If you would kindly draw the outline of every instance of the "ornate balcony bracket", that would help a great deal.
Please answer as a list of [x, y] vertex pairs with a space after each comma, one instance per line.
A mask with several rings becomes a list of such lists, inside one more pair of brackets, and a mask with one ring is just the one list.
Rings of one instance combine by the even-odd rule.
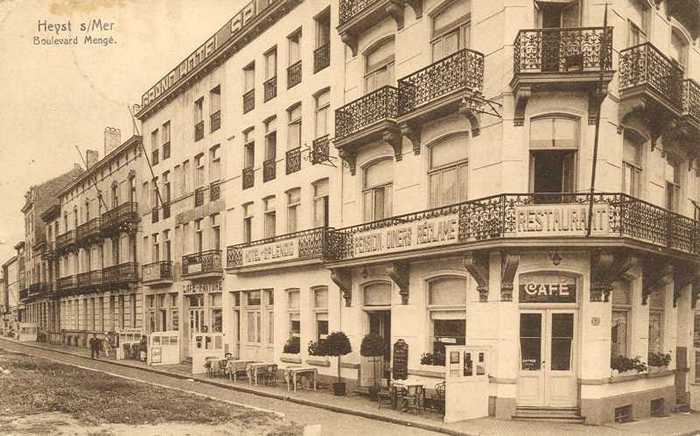
[[648, 129], [650, 136], [651, 151], [655, 150], [658, 139], [663, 136], [668, 142], [672, 142], [677, 123], [674, 116], [669, 116], [668, 112], [659, 109], [659, 105], [647, 97], [640, 97], [639, 99], [631, 103], [620, 105], [620, 113], [619, 115], [623, 125], [634, 119], [640, 120]]
[[391, 146], [394, 151], [395, 162], [396, 161], [398, 162], [402, 160], [402, 136], [400, 132], [392, 130], [385, 130], [382, 135], [382, 139]]
[[[698, 271], [691, 265], [686, 263], [682, 264], [675, 264], [673, 270], [674, 287], [673, 302], [673, 306], [677, 308], [677, 301], [680, 296], [683, 289], [688, 285], [695, 287], [700, 279], [700, 271]], [[690, 304], [695, 305], [694, 297]]]
[[339, 33], [342, 41], [351, 49], [353, 58], [357, 55], [357, 44], [358, 36], [363, 32], [385, 17], [390, 15], [397, 25], [397, 30], [401, 30], [404, 26], [404, 13], [405, 3], [413, 8], [417, 18], [422, 17], [422, 0], [393, 0], [375, 1], [371, 2], [365, 1], [349, 0], [341, 4]]
[[358, 46], [357, 37], [349, 32], [343, 32], [340, 36], [342, 41], [351, 51], [353, 58], [357, 55]]
[[501, 272], [501, 301], [512, 301], [514, 288], [513, 281], [519, 265], [520, 255], [504, 253], [502, 253]]
[[393, 18], [397, 25], [397, 30], [403, 29], [404, 25], [404, 1], [398, 0], [391, 0], [385, 7], [387, 14]]
[[339, 150], [339, 156], [343, 161], [345, 165], [349, 168], [351, 175], [355, 176], [356, 172], [356, 160], [357, 154], [355, 151], [345, 150]]
[[593, 254], [591, 261], [591, 270], [592, 274], [589, 298], [591, 302], [608, 302], [612, 287], [612, 283], [620, 279], [634, 264], [634, 258], [625, 253], [597, 252]]
[[402, 135], [408, 138], [411, 142], [414, 154], [419, 155], [421, 151], [421, 133], [420, 129], [415, 129], [410, 123], [404, 122], [399, 125], [399, 127]]
[[600, 115], [600, 111], [601, 105], [603, 101], [607, 95], [607, 85], [604, 90], [598, 86], [594, 86], [589, 89], [588, 95], [588, 125], [595, 125]]
[[471, 131], [472, 138], [473, 137], [479, 136], [480, 132], [481, 118], [481, 114], [475, 110], [475, 109], [466, 98], [459, 103], [459, 107], [458, 112], [469, 120]]
[[343, 269], [335, 268], [331, 270], [331, 279], [340, 289], [342, 293], [342, 296], [345, 301], [345, 306], [350, 308], [352, 299], [352, 276], [350, 271]]
[[649, 295], [657, 289], [665, 286], [669, 283], [673, 276], [673, 267], [670, 261], [659, 258], [653, 258], [645, 261], [643, 265], [642, 284], [642, 305], [647, 305]]
[[403, 0], [403, 3], [408, 5], [413, 9], [416, 19], [420, 19], [422, 17], [423, 13], [423, 0]]
[[479, 302], [488, 302], [489, 270], [488, 254], [478, 254], [471, 252], [464, 256], [464, 265], [467, 270], [475, 280], [477, 283], [477, 290], [479, 293]]
[[386, 273], [399, 288], [399, 292], [403, 305], [407, 305], [409, 300], [410, 268], [408, 263], [394, 262], [386, 269]]
[[532, 94], [532, 89], [528, 86], [520, 86], [517, 91], [515, 97], [515, 102], [514, 121], [513, 119], [514, 126], [524, 126], [524, 116], [526, 107], [529, 99]]

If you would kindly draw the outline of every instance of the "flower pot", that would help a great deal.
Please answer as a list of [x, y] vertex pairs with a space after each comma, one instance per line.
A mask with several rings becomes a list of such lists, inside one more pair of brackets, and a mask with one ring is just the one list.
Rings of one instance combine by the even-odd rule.
[[346, 385], [343, 381], [339, 383], [333, 383], [333, 387], [334, 395], [337, 396], [345, 396], [346, 390]]

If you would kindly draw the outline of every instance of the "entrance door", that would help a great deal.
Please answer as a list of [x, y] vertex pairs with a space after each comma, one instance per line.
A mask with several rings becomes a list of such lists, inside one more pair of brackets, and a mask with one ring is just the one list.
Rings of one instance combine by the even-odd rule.
[[578, 27], [579, 23], [579, 6], [577, 0], [568, 4], [549, 3], [541, 5], [540, 11], [538, 15], [540, 25], [542, 29], [542, 45], [541, 49], [542, 57], [542, 71], [552, 72], [559, 71], [566, 71], [567, 44], [570, 44], [568, 38], [562, 37], [562, 28]]
[[520, 363], [518, 383], [518, 405], [523, 406], [558, 407], [576, 407], [578, 394], [575, 365], [575, 312], [570, 310], [544, 309], [521, 311], [520, 316]]
[[[385, 311], [374, 311], [368, 312], [369, 320], [369, 333], [381, 336], [384, 340], [384, 361], [388, 364], [391, 358], [391, 311]], [[388, 367], [388, 365], [384, 367]]]

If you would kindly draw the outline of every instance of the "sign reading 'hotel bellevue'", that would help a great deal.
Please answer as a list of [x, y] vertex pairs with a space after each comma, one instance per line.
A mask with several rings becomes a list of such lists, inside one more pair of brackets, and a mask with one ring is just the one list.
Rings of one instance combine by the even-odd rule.
[[[584, 236], [588, 225], [588, 219], [589, 205], [583, 204], [550, 204], [521, 206], [515, 207], [515, 215], [516, 221], [515, 230], [516, 236], [522, 237], [545, 236]], [[591, 221], [592, 234], [606, 234], [610, 232], [609, 223], [609, 207], [605, 204], [599, 204], [593, 206], [593, 217]]]
[[459, 233], [458, 214], [452, 214], [401, 224], [389, 227], [359, 232], [353, 235], [354, 257], [370, 256], [445, 245], [458, 242]]
[[295, 259], [299, 257], [299, 238], [293, 238], [273, 242], [246, 247], [241, 249], [242, 261], [241, 266], [248, 266], [265, 264], [290, 260]]

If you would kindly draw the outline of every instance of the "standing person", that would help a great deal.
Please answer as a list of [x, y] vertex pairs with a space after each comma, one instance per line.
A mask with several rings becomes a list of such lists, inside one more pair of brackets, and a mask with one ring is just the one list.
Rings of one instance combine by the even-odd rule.
[[93, 335], [89, 340], [89, 345], [91, 352], [91, 359], [95, 359], [95, 358], [97, 347], [96, 343], [97, 343], [96, 335], [94, 333]]

